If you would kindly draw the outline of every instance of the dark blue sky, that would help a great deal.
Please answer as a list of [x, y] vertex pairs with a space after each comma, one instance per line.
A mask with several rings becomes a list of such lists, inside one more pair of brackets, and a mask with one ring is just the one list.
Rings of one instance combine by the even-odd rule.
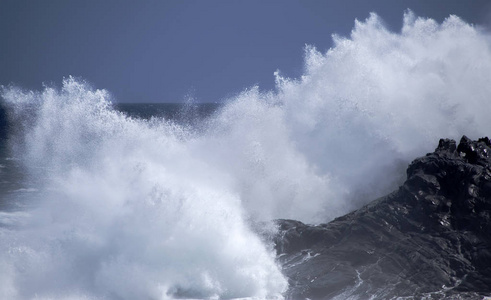
[[470, 23], [490, 25], [491, 1], [432, 0], [410, 1], [397, 0], [321, 1], [292, 0], [272, 1], [259, 0], [237, 1], [148, 1], [54, 0], [44, 1], [0, 0], [0, 84], [15, 84], [25, 88], [41, 89], [43, 83], [59, 85], [63, 77], [70, 75], [86, 79], [96, 87], [108, 89], [119, 102], [182, 102], [188, 94], [201, 102], [217, 102], [257, 83], [262, 91], [274, 88], [273, 72], [278, 69], [287, 77], [297, 77], [302, 73], [304, 44], [310, 44], [325, 52], [331, 45], [331, 34], [349, 35], [355, 19], [364, 20], [371, 11], [378, 13], [392, 30], [400, 31], [404, 9], [410, 8], [419, 16], [430, 17], [441, 21], [450, 14], [458, 15]]

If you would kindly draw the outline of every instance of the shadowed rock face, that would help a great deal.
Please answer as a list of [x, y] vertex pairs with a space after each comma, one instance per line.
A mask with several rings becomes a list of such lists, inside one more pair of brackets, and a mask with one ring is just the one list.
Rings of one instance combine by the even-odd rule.
[[387, 299], [408, 296], [412, 299], [479, 299], [491, 293], [491, 144], [487, 137], [474, 142], [464, 136], [457, 147], [454, 140], [442, 139], [435, 151], [413, 161], [407, 169], [407, 180], [397, 191], [376, 200], [360, 209], [326, 224], [312, 226], [291, 220], [277, 220], [280, 232], [274, 239], [278, 257], [290, 282], [290, 288], [287, 299], [346, 299], [351, 296], [367, 299], [372, 295], [377, 299]]

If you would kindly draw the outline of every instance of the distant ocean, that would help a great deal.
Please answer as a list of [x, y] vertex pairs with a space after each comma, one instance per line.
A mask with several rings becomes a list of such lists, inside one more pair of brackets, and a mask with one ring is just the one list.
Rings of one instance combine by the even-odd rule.
[[275, 219], [294, 219], [310, 224], [331, 221], [393, 190], [404, 180], [407, 164], [413, 159], [433, 150], [435, 142], [443, 137], [458, 139], [464, 134], [474, 139], [488, 135], [491, 127], [491, 52], [489, 35], [452, 15], [442, 24], [406, 13], [401, 32], [389, 32], [375, 14], [363, 23], [357, 21], [350, 37], [334, 37], [334, 47], [323, 53], [312, 47], [306, 47], [304, 75], [294, 80], [275, 73], [276, 89], [265, 93], [253, 86], [221, 104], [113, 104], [108, 92], [71, 77], [65, 78], [60, 86], [31, 91], [12, 86], [1, 88], [0, 137], [0, 299], [282, 299], [289, 287], [268, 236], [276, 232]]
[[218, 103], [116, 103], [114, 106], [115, 109], [126, 114], [131, 117], [144, 119], [157, 118], [161, 118], [181, 124], [197, 123], [202, 121], [217, 111], [224, 104]]

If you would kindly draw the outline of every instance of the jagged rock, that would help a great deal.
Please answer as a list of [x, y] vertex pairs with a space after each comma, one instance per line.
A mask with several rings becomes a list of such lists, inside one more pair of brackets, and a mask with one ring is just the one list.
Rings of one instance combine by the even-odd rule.
[[390, 299], [398, 297], [408, 297], [432, 299], [482, 299], [483, 295], [491, 296], [491, 160], [490, 156], [491, 144], [488, 137], [473, 141], [464, 136], [457, 147], [455, 140], [441, 139], [435, 151], [413, 161], [407, 169], [407, 180], [398, 190], [330, 223], [313, 226], [290, 220], [278, 220], [279, 232], [274, 239], [279, 260], [290, 283], [287, 299], [344, 299], [350, 296], [357, 296], [365, 300], [372, 294], [377, 299]]

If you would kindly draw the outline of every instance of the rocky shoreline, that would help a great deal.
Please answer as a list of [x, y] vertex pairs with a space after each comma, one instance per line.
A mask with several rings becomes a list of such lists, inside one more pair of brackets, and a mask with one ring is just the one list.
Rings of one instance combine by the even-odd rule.
[[351, 296], [367, 300], [371, 294], [377, 299], [394, 299], [400, 297], [407, 299], [480, 299], [491, 294], [491, 143], [488, 137], [473, 141], [463, 135], [458, 146], [454, 140], [441, 139], [435, 151], [413, 161], [407, 169], [407, 179], [399, 189], [388, 195], [378, 199], [358, 210], [336, 219], [329, 223], [312, 226], [293, 220], [277, 220], [279, 231], [274, 240], [277, 256], [290, 283], [287, 299], [345, 299]]

